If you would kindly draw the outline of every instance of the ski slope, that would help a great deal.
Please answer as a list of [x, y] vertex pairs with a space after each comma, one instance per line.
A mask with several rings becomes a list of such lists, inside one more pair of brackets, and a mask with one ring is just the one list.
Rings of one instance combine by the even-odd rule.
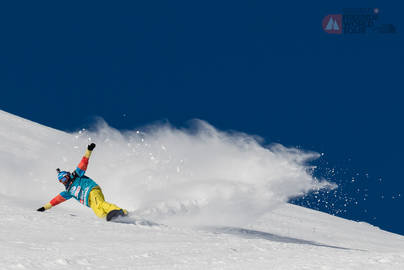
[[[264, 149], [244, 136], [219, 133], [213, 130], [206, 136], [169, 129], [152, 129], [139, 136], [140, 132], [124, 134], [106, 127], [93, 131], [82, 131], [71, 134], [45, 127], [0, 110], [0, 213], [0, 269], [383, 269], [404, 269], [404, 237], [384, 231], [368, 224], [346, 220], [326, 214], [286, 203], [287, 199], [313, 189], [331, 187], [328, 183], [311, 178], [305, 161], [316, 157], [315, 153], [298, 152], [280, 147]], [[56, 180], [55, 167], [74, 168], [89, 140], [95, 141], [97, 145], [89, 165], [88, 174], [102, 186], [107, 199], [130, 209], [130, 223], [108, 223], [96, 217], [91, 210], [72, 200], [42, 213], [34, 211], [61, 191], [62, 187]], [[134, 224], [143, 219], [154, 221], [158, 224]], [[211, 156], [205, 156], [205, 149], [215, 153]], [[242, 167], [248, 162], [248, 168]]]

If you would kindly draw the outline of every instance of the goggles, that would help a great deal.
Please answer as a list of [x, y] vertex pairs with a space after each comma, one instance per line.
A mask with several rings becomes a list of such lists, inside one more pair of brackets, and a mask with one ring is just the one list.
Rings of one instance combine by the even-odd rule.
[[68, 174], [67, 173], [64, 177], [59, 180], [59, 182], [63, 183], [63, 184], [67, 183], [70, 179], [70, 175]]

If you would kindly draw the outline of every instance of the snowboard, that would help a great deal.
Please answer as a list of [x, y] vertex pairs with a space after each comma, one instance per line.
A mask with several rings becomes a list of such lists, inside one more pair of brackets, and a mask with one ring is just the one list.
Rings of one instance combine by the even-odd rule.
[[152, 221], [146, 220], [142, 218], [126, 216], [118, 216], [110, 221], [110, 222], [119, 223], [136, 225], [140, 226], [155, 227], [166, 227], [166, 225], [160, 224]]

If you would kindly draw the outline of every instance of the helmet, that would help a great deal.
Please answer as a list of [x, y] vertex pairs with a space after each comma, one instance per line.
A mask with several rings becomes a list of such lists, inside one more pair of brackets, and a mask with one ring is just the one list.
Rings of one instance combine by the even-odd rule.
[[70, 180], [71, 176], [70, 172], [64, 171], [60, 171], [60, 169], [57, 169], [58, 174], [57, 178], [58, 177], [59, 182], [63, 183], [64, 184], [65, 184]]

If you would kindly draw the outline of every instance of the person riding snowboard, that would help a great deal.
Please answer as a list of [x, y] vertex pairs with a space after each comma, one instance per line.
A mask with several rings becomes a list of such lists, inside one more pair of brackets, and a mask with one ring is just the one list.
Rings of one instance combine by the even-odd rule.
[[98, 217], [102, 218], [106, 217], [107, 222], [108, 221], [119, 216], [125, 216], [128, 214], [127, 210], [121, 208], [115, 205], [105, 201], [101, 188], [90, 178], [84, 175], [87, 169], [89, 158], [96, 145], [92, 142], [88, 147], [81, 161], [73, 173], [62, 171], [58, 168], [57, 170], [58, 174], [58, 180], [64, 185], [66, 190], [59, 194], [48, 203], [36, 210], [42, 212], [67, 200], [73, 197], [81, 203], [91, 208]]

